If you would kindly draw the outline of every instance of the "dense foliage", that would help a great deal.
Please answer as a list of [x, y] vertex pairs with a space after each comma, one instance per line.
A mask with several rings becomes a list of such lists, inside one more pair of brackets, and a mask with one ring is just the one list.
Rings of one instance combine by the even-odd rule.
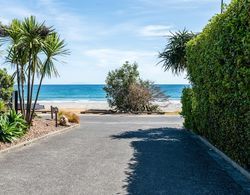
[[0, 117], [0, 141], [7, 142], [11, 142], [22, 136], [26, 132], [27, 128], [27, 126], [26, 122], [23, 118], [21, 114], [15, 114], [17, 113], [13, 110], [11, 110], [7, 113], [1, 114]]
[[162, 60], [158, 63], [163, 63], [163, 67], [165, 71], [170, 70], [175, 74], [178, 74], [186, 70], [187, 63], [186, 62], [186, 43], [192, 39], [195, 35], [195, 34], [184, 29], [184, 30], [173, 33], [169, 36], [166, 38], [168, 38], [168, 42], [164, 50], [164, 51], [159, 53], [159, 58]]
[[193, 124], [194, 118], [194, 117], [193, 113], [192, 113], [194, 109], [193, 109], [195, 105], [195, 101], [193, 97], [193, 92], [192, 88], [184, 88], [182, 92], [181, 102], [182, 104], [182, 108], [181, 115], [183, 115], [185, 119], [184, 122], [185, 129], [186, 128], [190, 130], [195, 129], [194, 122]]
[[4, 101], [0, 101], [0, 114], [1, 114], [7, 111], [7, 107], [8, 108], [5, 102]]
[[166, 101], [167, 97], [153, 84], [155, 83], [148, 81], [143, 81], [140, 77], [137, 64], [130, 64], [127, 61], [122, 67], [113, 71], [109, 72], [106, 81], [106, 86], [103, 88], [106, 92], [109, 105], [116, 110], [120, 112], [134, 112], [155, 111], [159, 111], [158, 106], [153, 104], [153, 100], [165, 99]]
[[[0, 26], [0, 35], [1, 39], [7, 41], [8, 47], [6, 59], [8, 63], [12, 65], [15, 69], [15, 76], [17, 85], [19, 100], [20, 110], [28, 124], [31, 124], [37, 100], [38, 100], [40, 89], [44, 78], [58, 75], [54, 62], [57, 61], [57, 56], [63, 55], [69, 53], [64, 49], [65, 45], [64, 40], [61, 40], [58, 34], [50, 27], [45, 26], [45, 23], [39, 23], [34, 16], [33, 16], [20, 20], [14, 19], [9, 26]], [[34, 91], [34, 84], [36, 76], [39, 82], [38, 89], [36, 93]], [[24, 93], [26, 87], [27, 94]], [[34, 98], [35, 100], [32, 104], [32, 101]]]
[[11, 76], [6, 73], [8, 72], [4, 69], [0, 69], [0, 101], [2, 101], [6, 103], [7, 102], [11, 99], [12, 93], [14, 89], [14, 84], [13, 80]]
[[232, 158], [244, 166], [250, 168], [250, 14], [250, 2], [247, 0], [233, 0], [225, 12], [214, 17], [201, 33], [187, 44], [187, 49], [188, 75], [193, 87], [193, 91], [185, 89], [182, 100], [183, 106], [183, 115], [185, 119], [185, 124], [187, 128], [191, 128], [196, 132], [208, 138], [208, 139]]

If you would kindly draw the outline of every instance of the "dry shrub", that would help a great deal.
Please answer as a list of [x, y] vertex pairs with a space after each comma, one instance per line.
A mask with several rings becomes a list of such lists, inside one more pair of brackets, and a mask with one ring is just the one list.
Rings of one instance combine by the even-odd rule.
[[67, 117], [69, 122], [71, 123], [75, 123], [79, 124], [80, 122], [80, 117], [76, 114], [72, 112], [67, 111], [63, 111], [63, 110], [59, 112], [59, 118], [64, 115], [66, 117]]
[[151, 102], [150, 104], [151, 99], [151, 95], [152, 97], [150, 90], [143, 86], [139, 84], [133, 84], [129, 86], [128, 100], [131, 107], [131, 110], [136, 111], [149, 111], [152, 106]]

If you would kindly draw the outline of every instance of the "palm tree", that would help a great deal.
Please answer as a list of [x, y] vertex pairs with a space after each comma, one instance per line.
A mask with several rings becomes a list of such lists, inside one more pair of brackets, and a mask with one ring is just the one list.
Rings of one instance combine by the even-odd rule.
[[163, 67], [165, 71], [170, 70], [175, 74], [177, 75], [185, 70], [187, 65], [186, 60], [186, 43], [190, 40], [195, 36], [195, 34], [184, 29], [184, 30], [173, 33], [168, 37], [168, 42], [163, 52], [160, 52], [158, 57], [163, 60], [161, 60], [158, 64], [163, 63]]
[[24, 100], [21, 98], [23, 97], [21, 94], [21, 85], [23, 90], [24, 82], [22, 78], [21, 80], [23, 73], [24, 75], [24, 65], [26, 64], [26, 60], [24, 60], [25, 55], [23, 51], [23, 49], [21, 45], [19, 45], [20, 35], [21, 22], [19, 20], [15, 19], [14, 19], [9, 27], [6, 28], [6, 32], [10, 41], [11, 42], [10, 47], [8, 50], [7, 62], [11, 63], [16, 69], [15, 73], [13, 75], [17, 77], [18, 93], [20, 104], [21, 111], [23, 115], [25, 114], [24, 111]]
[[[56, 61], [58, 56], [67, 54], [69, 52], [65, 49], [65, 44], [63, 40], [60, 40], [60, 38], [51, 27], [44, 26], [44, 23], [37, 23], [35, 16], [28, 17], [30, 18], [25, 18], [22, 22], [18, 20], [13, 20], [10, 26], [6, 27], [0, 26], [0, 36], [7, 36], [10, 43], [8, 51], [7, 62], [11, 63], [16, 69], [14, 75], [17, 79], [18, 91], [21, 110], [24, 117], [28, 124], [31, 124], [39, 94], [42, 83], [45, 76], [51, 77], [52, 76], [58, 76], [58, 73], [54, 65], [54, 61]], [[40, 82], [39, 83], [38, 90], [35, 97], [35, 101], [32, 107], [32, 104], [35, 75], [39, 78]], [[26, 106], [25, 105], [25, 98], [24, 89], [25, 85], [27, 87]], [[41, 59], [45, 59], [43, 63]]]
[[27, 65], [28, 63], [27, 69], [28, 73], [27, 78], [27, 87], [26, 114], [25, 118], [28, 123], [30, 122], [30, 114], [32, 99], [33, 86], [33, 82], [35, 77], [36, 69], [38, 65], [38, 54], [42, 46], [43, 42], [42, 37], [41, 39], [40, 32], [43, 24], [39, 24], [35, 19], [36, 18], [32, 16], [28, 18], [25, 18], [22, 24], [20, 29], [21, 31], [20, 35], [19, 44], [25, 49], [28, 54], [28, 60]]
[[59, 76], [59, 75], [55, 66], [54, 62], [57, 61], [58, 61], [57, 56], [65, 55], [69, 54], [68, 50], [65, 49], [65, 44], [64, 40], [60, 40], [60, 37], [56, 34], [58, 33], [52, 33], [52, 34], [46, 37], [42, 50], [46, 56], [46, 59], [40, 68], [40, 81], [38, 87], [38, 89], [36, 94], [35, 103], [34, 101], [31, 117], [30, 121], [31, 120], [32, 120], [34, 114], [35, 108], [39, 95], [42, 83], [45, 76], [49, 77], [49, 78], [53, 76]]

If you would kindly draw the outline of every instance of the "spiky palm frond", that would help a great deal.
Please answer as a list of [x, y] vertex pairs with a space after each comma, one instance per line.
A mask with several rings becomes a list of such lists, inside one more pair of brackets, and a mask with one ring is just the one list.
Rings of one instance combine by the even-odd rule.
[[46, 56], [46, 59], [43, 65], [43, 69], [42, 70], [44, 74], [44, 76], [50, 77], [55, 76], [59, 76], [55, 66], [54, 61], [58, 61], [57, 57], [67, 55], [69, 54], [69, 52], [66, 48], [65, 50], [66, 44], [65, 46], [65, 41], [60, 39], [59, 35], [56, 33], [52, 33], [51, 35], [47, 36], [47, 38], [45, 40], [44, 46], [42, 50]]
[[164, 50], [164, 51], [159, 53], [159, 58], [162, 59], [158, 64], [163, 63], [163, 67], [165, 71], [170, 70], [175, 74], [177, 75], [184, 71], [186, 68], [186, 43], [190, 40], [195, 36], [195, 34], [184, 29], [183, 31], [179, 31], [175, 33], [172, 33], [168, 38], [168, 42]]

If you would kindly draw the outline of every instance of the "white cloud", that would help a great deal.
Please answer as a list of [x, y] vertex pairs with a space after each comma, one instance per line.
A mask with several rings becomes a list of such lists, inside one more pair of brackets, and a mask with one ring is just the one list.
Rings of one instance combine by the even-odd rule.
[[[73, 82], [98, 83], [102, 83], [105, 79], [107, 72], [122, 65], [125, 61], [138, 62], [140, 71], [144, 79], [150, 79], [160, 83], [181, 83], [186, 81], [181, 77], [172, 79], [171, 73], [163, 72], [161, 66], [155, 66], [158, 61], [157, 56], [157, 51], [161, 50], [162, 44], [163, 38], [158, 38], [169, 34], [172, 27], [164, 24], [169, 24], [168, 20], [163, 20], [165, 11], [166, 5], [163, 12], [157, 14], [162, 17], [156, 19], [153, 14], [160, 10], [146, 5], [142, 3], [138, 4], [133, 1], [134, 9], [127, 7], [121, 7], [114, 13], [115, 17], [111, 14], [112, 10], [108, 14], [100, 12], [99, 9], [92, 8], [99, 13], [89, 13], [89, 8], [83, 8], [78, 6], [78, 1], [73, 4], [69, 1], [51, 0], [36, 0], [28, 1], [14, 0], [12, 1], [5, 1], [1, 2], [1, 11], [0, 22], [8, 23], [14, 18], [21, 19], [34, 14], [40, 22], [45, 20], [47, 25], [52, 25], [61, 36], [68, 44], [67, 48], [71, 50], [71, 55], [66, 57], [67, 64], [58, 64], [58, 69], [61, 75], [59, 79], [46, 80], [47, 83], [69, 83]], [[158, 7], [160, 1], [155, 0]], [[148, 0], [149, 3], [154, 1]], [[165, 2], [169, 0], [161, 0]], [[120, 49], [113, 49], [118, 47]]]
[[27, 17], [31, 15], [33, 15], [36, 13], [31, 10], [27, 8], [20, 5], [8, 5], [2, 4], [1, 7], [1, 14], [0, 21], [4, 24], [8, 24], [10, 23], [12, 19], [17, 18], [22, 18]]
[[10, 20], [6, 18], [2, 17], [0, 17], [0, 22], [4, 24], [9, 24], [10, 22]]
[[[46, 11], [46, 21], [47, 21], [54, 25], [58, 28], [57, 31], [62, 32], [59, 34], [62, 34], [63, 38], [67, 40], [68, 41], [74, 41], [76, 42], [88, 40], [94, 36], [90, 34], [87, 28], [88, 25], [84, 17], [75, 14], [71, 11], [67, 10], [67, 8], [62, 2], [54, 0], [39, 0], [39, 3], [43, 6]], [[40, 16], [43, 17], [42, 13]]]
[[[93, 64], [90, 63], [89, 66], [95, 69], [96, 74], [104, 81], [108, 71], [109, 71], [119, 67], [126, 61], [129, 61], [130, 63], [137, 62], [140, 74], [143, 79], [148, 79], [152, 81], [157, 81], [157, 83], [187, 83], [187, 80], [184, 80], [185, 74], [174, 78], [176, 79], [171, 79], [173, 76], [170, 71], [164, 72], [161, 65], [156, 65], [159, 60], [157, 57], [158, 53], [154, 51], [136, 50], [119, 50], [111, 48], [104, 48], [100, 49], [95, 49], [87, 50], [83, 52], [83, 59], [85, 59], [85, 64], [88, 64], [88, 62], [92, 62]], [[94, 79], [91, 75], [85, 74], [85, 81], [90, 81]], [[97, 82], [92, 82], [95, 83]]]
[[[220, 0], [137, 0], [137, 2], [144, 5], [144, 6], [149, 8], [149, 7], [153, 10], [157, 10], [159, 13], [159, 10], [164, 10], [167, 8], [178, 10], [196, 10], [200, 8], [201, 8], [201, 6], [210, 4], [215, 4], [217, 3], [219, 7], [220, 5]], [[225, 3], [228, 3], [232, 0], [224, 0]]]
[[135, 62], [135, 61], [139, 63], [140, 62], [151, 59], [149, 60], [151, 61], [155, 56], [156, 58], [157, 54], [156, 52], [146, 51], [138, 51], [126, 50], [106, 49], [90, 49], [92, 50], [87, 50], [83, 52], [84, 55], [94, 59], [95, 60], [97, 65], [101, 67], [115, 67], [120, 66], [126, 61]]
[[172, 29], [172, 26], [162, 25], [146, 25], [148, 26], [144, 26], [141, 30], [140, 28], [139, 33], [143, 36], [151, 37], [160, 36], [165, 36], [170, 34], [170, 30]]
[[[171, 79], [173, 76], [170, 71], [164, 72], [161, 65], [156, 65], [159, 60], [157, 57], [158, 53], [154, 51], [136, 50], [135, 51], [131, 50], [122, 50], [116, 49], [105, 48], [101, 49], [97, 49], [87, 50], [83, 52], [84, 59], [91, 58], [93, 63], [92, 66], [97, 66], [95, 74], [99, 76], [103, 81], [109, 71], [119, 67], [126, 61], [129, 61], [130, 63], [137, 62], [140, 74], [143, 79], [148, 79], [154, 81], [158, 83], [187, 83], [187, 80], [184, 80], [185, 74], [174, 78], [176, 79]], [[91, 75], [87, 75], [84, 77], [88, 77], [89, 80], [92, 80]]]

